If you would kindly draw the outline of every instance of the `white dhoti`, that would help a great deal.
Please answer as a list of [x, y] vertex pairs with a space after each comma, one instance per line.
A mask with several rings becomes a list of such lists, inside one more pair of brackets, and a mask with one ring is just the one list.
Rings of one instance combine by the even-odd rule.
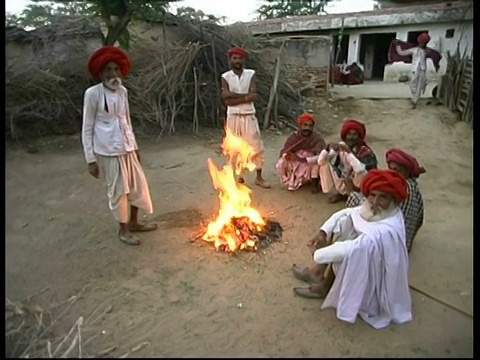
[[107, 194], [109, 207], [116, 221], [120, 223], [128, 223], [128, 213], [129, 205], [135, 206], [149, 214], [153, 214], [153, 207], [146, 177], [135, 153], [131, 152], [120, 156], [105, 156], [97, 155], [97, 161], [100, 171], [105, 177], [107, 185]]
[[226, 127], [235, 135], [241, 138], [252, 147], [255, 153], [251, 160], [255, 166], [255, 170], [259, 170], [263, 168], [263, 161], [264, 145], [262, 140], [258, 121], [255, 114], [228, 114], [226, 120]]
[[[326, 163], [320, 164], [320, 178], [322, 190], [325, 193], [347, 195], [347, 190], [344, 178], [339, 177], [333, 168], [327, 161]], [[339, 152], [340, 160], [347, 171], [352, 173], [348, 177], [351, 177], [354, 185], [359, 188], [363, 177], [366, 173], [365, 167], [353, 154], [349, 153]]]
[[412, 96], [412, 102], [416, 104], [420, 98], [422, 94], [424, 94], [426, 90], [427, 82], [427, 78], [426, 71], [424, 70], [419, 70], [413, 73], [413, 77], [410, 83], [410, 89]]

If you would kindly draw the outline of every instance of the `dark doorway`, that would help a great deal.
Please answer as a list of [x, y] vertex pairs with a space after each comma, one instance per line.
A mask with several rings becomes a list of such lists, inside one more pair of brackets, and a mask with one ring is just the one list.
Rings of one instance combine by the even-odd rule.
[[364, 68], [365, 79], [383, 80], [385, 67], [388, 63], [388, 51], [391, 43], [396, 37], [396, 33], [377, 33], [373, 34], [362, 34], [360, 40], [360, 54], [359, 59]]
[[428, 30], [424, 30], [422, 31], [416, 31], [408, 32], [407, 37], [407, 42], [416, 45], [418, 45], [417, 39], [419, 35], [423, 33], [427, 33], [428, 35]]
[[343, 35], [341, 40], [340, 47], [339, 49], [338, 44], [339, 37], [338, 35], [334, 35], [333, 38], [332, 47], [333, 45], [333, 61], [337, 60], [336, 61], [336, 65], [337, 64], [347, 63], [348, 58], [349, 42], [349, 35]]

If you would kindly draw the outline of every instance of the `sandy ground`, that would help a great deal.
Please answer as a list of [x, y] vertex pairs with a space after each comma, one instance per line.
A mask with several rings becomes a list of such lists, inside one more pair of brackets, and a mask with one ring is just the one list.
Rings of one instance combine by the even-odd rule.
[[[342, 206], [327, 204], [324, 195], [312, 195], [307, 188], [294, 193], [280, 189], [274, 170], [277, 153], [287, 135], [265, 131], [266, 155], [266, 177], [274, 186], [269, 191], [254, 187], [254, 204], [266, 215], [275, 217], [285, 228], [283, 242], [271, 245], [264, 253], [243, 254], [241, 258], [214, 252], [209, 244], [189, 241], [204, 223], [215, 215], [217, 203], [206, 168], [207, 156], [222, 162], [217, 152], [221, 136], [221, 132], [195, 137], [184, 136], [165, 139], [160, 144], [142, 143], [142, 153], [155, 207], [154, 219], [161, 225], [157, 232], [141, 235], [143, 246], [127, 247], [116, 240], [114, 224], [107, 209], [104, 184], [88, 176], [77, 137], [55, 141], [35, 154], [8, 149], [6, 166], [6, 274], [7, 296], [13, 300], [23, 300], [46, 286], [51, 288], [31, 301], [44, 307], [71, 298], [87, 287], [55, 329], [58, 334], [64, 334], [79, 316], [89, 317], [96, 310], [104, 314], [83, 330], [83, 356], [98, 354], [101, 350], [115, 346], [110, 356], [120, 356], [138, 345], [145, 345], [131, 355], [139, 357], [247, 356], [346, 357], [367, 356], [386, 357], [473, 357], [473, 320], [412, 290], [414, 319], [411, 323], [378, 331], [359, 320], [353, 325], [338, 321], [332, 310], [320, 311], [321, 301], [295, 297], [291, 288], [302, 284], [291, 275], [291, 263], [311, 264], [306, 243], [325, 219]], [[360, 100], [336, 101], [325, 109], [328, 115], [319, 117], [319, 126], [328, 140], [336, 139], [341, 121], [347, 116], [362, 119], [368, 126], [367, 139], [380, 158], [388, 147], [395, 145], [415, 154], [428, 171], [420, 180], [426, 208], [425, 223], [416, 240], [411, 257], [410, 281], [412, 285], [469, 312], [473, 312], [473, 249], [472, 240], [473, 178], [472, 163], [473, 133], [467, 124], [456, 122], [456, 116], [443, 107], [421, 105], [417, 111], [410, 110], [408, 100]]]

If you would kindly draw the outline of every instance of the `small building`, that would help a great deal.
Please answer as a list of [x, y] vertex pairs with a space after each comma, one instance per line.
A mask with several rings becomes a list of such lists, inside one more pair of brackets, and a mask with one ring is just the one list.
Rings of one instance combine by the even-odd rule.
[[254, 35], [271, 37], [291, 35], [330, 35], [332, 39], [332, 63], [341, 64], [349, 64], [356, 62], [363, 67], [366, 80], [371, 79], [387, 81], [397, 81], [400, 75], [407, 74], [411, 71], [411, 64], [400, 63], [388, 64], [388, 52], [391, 42], [395, 39], [415, 43], [419, 33], [426, 32], [432, 37], [429, 46], [439, 51], [442, 55], [439, 72], [436, 73], [432, 63], [428, 62], [428, 79], [435, 80], [444, 73], [446, 68], [446, 52], [456, 52], [457, 46], [462, 54], [465, 50], [468, 54], [473, 51], [473, 3], [465, 1], [434, 3], [429, 2], [422, 6], [391, 6], [395, 3], [402, 1], [389, 1], [390, 5], [385, 8], [381, 7], [371, 11], [353, 13], [318, 15], [306, 16], [250, 22], [245, 24]]

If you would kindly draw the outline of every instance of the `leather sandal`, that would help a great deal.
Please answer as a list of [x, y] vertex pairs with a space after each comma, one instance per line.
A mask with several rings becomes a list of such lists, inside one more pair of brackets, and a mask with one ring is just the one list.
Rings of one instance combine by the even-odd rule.
[[144, 225], [138, 224], [140, 225], [129, 225], [129, 230], [132, 232], [148, 232], [156, 230], [158, 227], [159, 226], [155, 223], [149, 223], [147, 224], [142, 224]]
[[140, 245], [140, 240], [135, 236], [131, 234], [125, 235], [123, 235], [119, 233], [119, 240], [124, 243], [130, 245], [135, 245], [133, 246]]

